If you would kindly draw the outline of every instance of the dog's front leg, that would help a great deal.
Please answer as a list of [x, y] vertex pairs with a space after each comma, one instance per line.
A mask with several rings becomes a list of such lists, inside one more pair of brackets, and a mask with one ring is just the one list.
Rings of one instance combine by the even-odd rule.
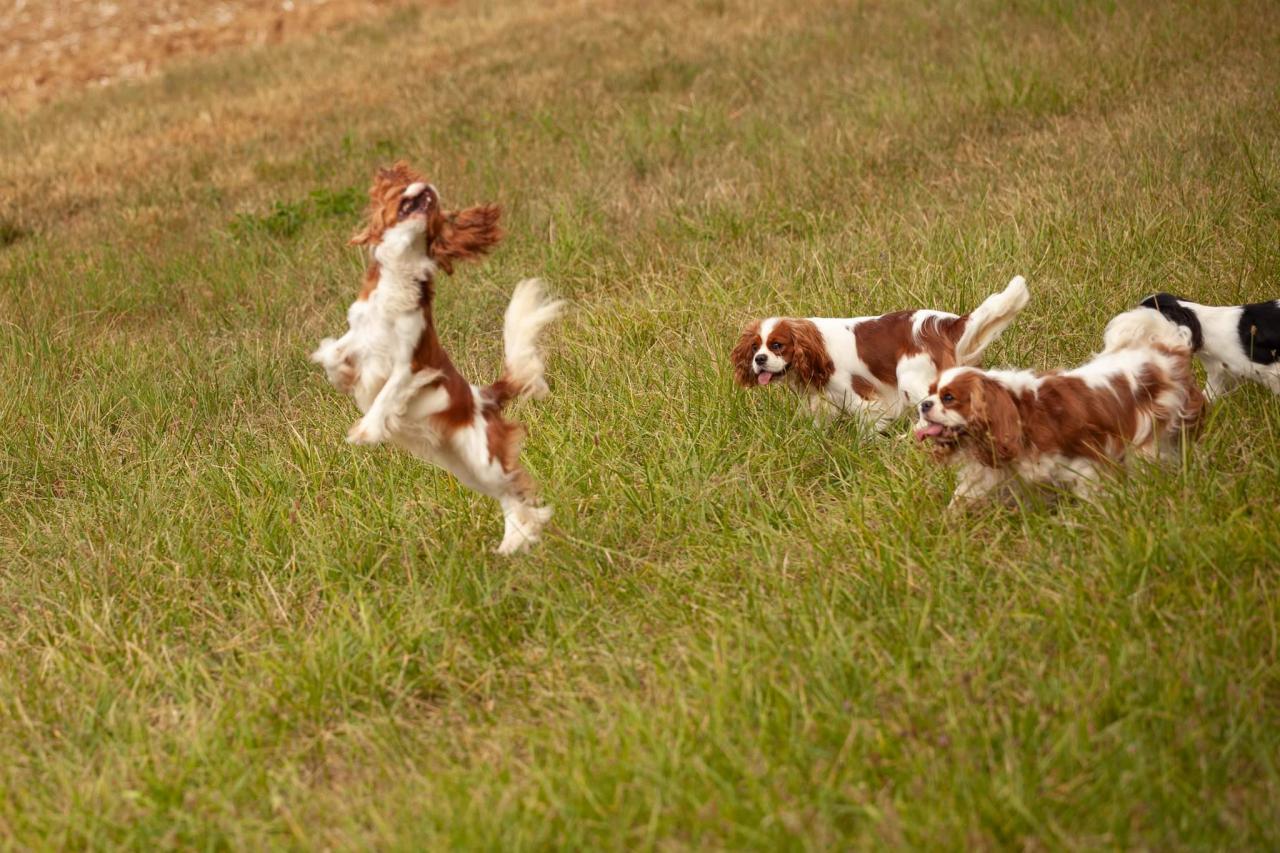
[[955, 491], [947, 509], [954, 510], [985, 498], [1004, 483], [1006, 476], [1002, 471], [973, 462], [962, 465], [959, 472]]
[[[392, 370], [386, 382], [378, 392], [362, 418], [353, 425], [348, 434], [348, 441], [354, 444], [367, 445], [377, 444], [386, 439], [389, 429], [388, 420], [403, 413], [410, 399], [423, 385], [422, 376], [412, 369], [413, 352], [417, 339], [416, 334], [397, 334]], [[435, 375], [437, 371], [421, 371]]]
[[348, 347], [354, 336], [353, 332], [349, 331], [338, 339], [326, 338], [322, 340], [316, 350], [311, 353], [309, 357], [312, 362], [320, 365], [325, 370], [328, 381], [341, 392], [349, 394], [356, 382], [358, 373], [354, 357], [348, 353]]
[[1229, 370], [1223, 362], [1204, 358], [1203, 362], [1206, 369], [1206, 379], [1205, 396], [1206, 400], [1212, 401], [1221, 397], [1230, 391], [1239, 384], [1240, 378]]
[[816, 425], [821, 426], [833, 420], [839, 412], [839, 408], [830, 400], [825, 392], [819, 392], [806, 395], [801, 404], [802, 413], [806, 412], [812, 418]]

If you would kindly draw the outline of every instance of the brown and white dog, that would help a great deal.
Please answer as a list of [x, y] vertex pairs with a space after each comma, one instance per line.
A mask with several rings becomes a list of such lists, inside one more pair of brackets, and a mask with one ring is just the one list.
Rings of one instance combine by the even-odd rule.
[[421, 458], [445, 468], [468, 487], [500, 501], [506, 528], [497, 552], [510, 555], [536, 541], [552, 510], [537, 503], [532, 480], [518, 462], [523, 427], [502, 417], [502, 408], [516, 397], [545, 395], [544, 366], [536, 344], [542, 329], [559, 315], [563, 303], [548, 300], [540, 280], [520, 281], [506, 310], [504, 325], [505, 371], [497, 381], [484, 387], [470, 384], [453, 364], [437, 337], [432, 310], [436, 272], [452, 273], [454, 262], [474, 259], [490, 250], [501, 238], [498, 206], [482, 205], [455, 212], [442, 210], [436, 189], [403, 162], [377, 172], [371, 190], [367, 224], [350, 242], [370, 248], [370, 259], [358, 297], [348, 310], [349, 331], [338, 339], [325, 339], [310, 358], [323, 366], [333, 386], [352, 396], [363, 415], [347, 433], [350, 443], [370, 445], [388, 441]]
[[1012, 278], [1005, 290], [989, 297], [972, 313], [962, 316], [934, 310], [906, 310], [875, 316], [842, 319], [774, 317], [753, 322], [742, 334], [731, 355], [736, 381], [745, 387], [765, 386], [781, 380], [808, 394], [809, 408], [816, 415], [846, 412], [858, 413], [879, 429], [916, 406], [942, 371], [953, 366], [979, 364], [985, 351], [1030, 300], [1023, 276]]
[[1098, 480], [1100, 464], [1123, 461], [1130, 451], [1153, 460], [1174, 454], [1184, 434], [1192, 432], [1201, 419], [1205, 399], [1191, 376], [1191, 334], [1154, 311], [1140, 308], [1116, 316], [1106, 326], [1103, 351], [1083, 366], [1063, 372], [1044, 373], [959, 367], [943, 372], [931, 394], [920, 403], [915, 438], [932, 442], [938, 460], [959, 462], [960, 472], [952, 503], [981, 498], [1020, 480], [1061, 487], [1086, 496]]

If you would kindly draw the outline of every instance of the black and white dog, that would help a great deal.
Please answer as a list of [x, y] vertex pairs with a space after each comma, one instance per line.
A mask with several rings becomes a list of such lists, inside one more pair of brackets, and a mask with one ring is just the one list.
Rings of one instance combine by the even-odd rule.
[[1275, 393], [1280, 394], [1280, 300], [1233, 306], [1207, 306], [1187, 301], [1167, 293], [1159, 293], [1144, 299], [1140, 305], [1159, 311], [1170, 320], [1190, 330], [1194, 350], [1206, 368], [1207, 376], [1206, 396], [1211, 399], [1228, 391], [1242, 379], [1252, 379], [1266, 386]]

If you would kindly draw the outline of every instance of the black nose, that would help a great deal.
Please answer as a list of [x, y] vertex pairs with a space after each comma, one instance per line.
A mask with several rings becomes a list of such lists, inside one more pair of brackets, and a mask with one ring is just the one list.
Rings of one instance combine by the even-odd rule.
[[919, 409], [922, 415], [923, 414], [929, 411], [933, 406], [933, 401], [929, 400], [923, 400], [919, 405]]
[[760, 353], [756, 355], [754, 360], [756, 364], [762, 366], [766, 363], [768, 359], [768, 355], [765, 353]]

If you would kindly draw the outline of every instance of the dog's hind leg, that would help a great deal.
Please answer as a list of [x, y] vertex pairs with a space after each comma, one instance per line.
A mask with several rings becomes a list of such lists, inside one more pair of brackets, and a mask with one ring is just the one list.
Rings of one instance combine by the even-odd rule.
[[526, 549], [540, 539], [542, 529], [552, 516], [552, 507], [535, 505], [527, 498], [512, 494], [503, 496], [498, 499], [503, 511], [504, 521], [504, 537], [495, 552], [501, 555], [511, 555]]

